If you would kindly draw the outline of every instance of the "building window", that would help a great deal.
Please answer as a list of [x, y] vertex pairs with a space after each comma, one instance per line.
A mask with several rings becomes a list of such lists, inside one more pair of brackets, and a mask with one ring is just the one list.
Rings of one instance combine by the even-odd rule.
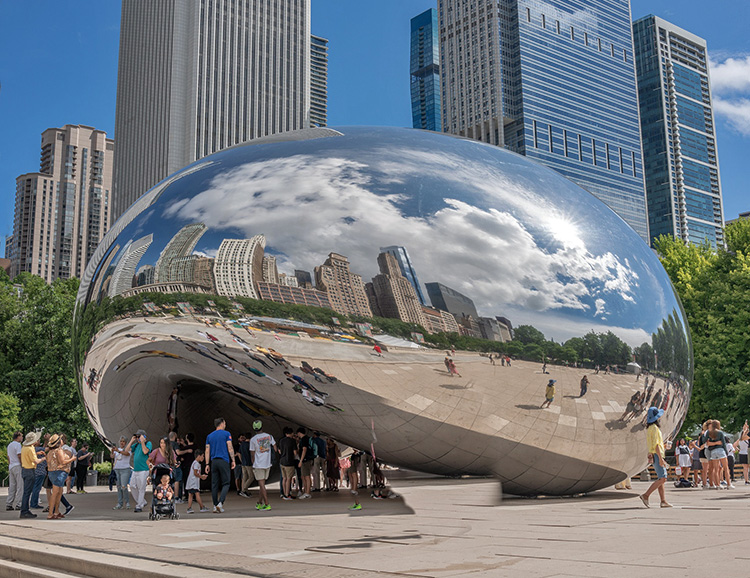
[[556, 31], [559, 35], [561, 32], [561, 27], [560, 22], [558, 19], [556, 22]]
[[534, 148], [539, 148], [538, 146], [538, 142], [537, 123], [535, 119], [533, 122], [533, 142]]
[[542, 27], [546, 29], [546, 18], [544, 14], [541, 15]]
[[548, 125], [549, 145], [549, 152], [553, 153], [554, 152], [553, 141], [553, 137], [552, 126]]
[[595, 139], [591, 138], [592, 150], [592, 157], [593, 165], [597, 166], [597, 158], [596, 143]]
[[531, 22], [531, 15], [530, 8], [527, 7], [526, 10], [527, 21], [530, 22]]
[[574, 28], [571, 25], [570, 30], [570, 36], [571, 40], [575, 40]]

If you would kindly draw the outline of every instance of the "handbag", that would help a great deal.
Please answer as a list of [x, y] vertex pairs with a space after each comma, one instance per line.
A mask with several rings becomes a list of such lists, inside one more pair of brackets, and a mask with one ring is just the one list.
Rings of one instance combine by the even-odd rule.
[[351, 466], [350, 458], [346, 457], [348, 458], [339, 458], [339, 467], [344, 470], [348, 470]]

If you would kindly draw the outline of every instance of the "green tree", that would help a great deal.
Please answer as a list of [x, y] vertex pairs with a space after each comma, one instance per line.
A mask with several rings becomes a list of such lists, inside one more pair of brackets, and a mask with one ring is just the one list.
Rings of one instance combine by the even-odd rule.
[[532, 326], [528, 325], [521, 325], [514, 329], [514, 339], [524, 344], [524, 345], [533, 343], [543, 347], [546, 340], [544, 334], [540, 331]]
[[[10, 394], [6, 393], [0, 393], [0, 436], [3, 446], [7, 446], [10, 442], [13, 433], [21, 429], [19, 414], [20, 410], [18, 400]], [[0, 454], [0, 472], [7, 472], [8, 464], [7, 452], [3, 451]]]

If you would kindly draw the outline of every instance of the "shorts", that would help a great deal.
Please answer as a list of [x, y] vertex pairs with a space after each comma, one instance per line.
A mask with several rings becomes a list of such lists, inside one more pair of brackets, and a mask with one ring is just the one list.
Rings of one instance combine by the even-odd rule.
[[554, 397], [550, 397], [552, 398], [545, 398], [545, 401], [550, 402], [554, 401]]
[[60, 470], [48, 472], [49, 479], [54, 487], [64, 487], [66, 479], [68, 475], [66, 471]]
[[285, 480], [290, 478], [290, 480], [294, 478], [296, 474], [296, 470], [294, 466], [286, 466], [282, 465], [280, 466], [282, 475]]
[[691, 468], [693, 470], [697, 470], [699, 471], [703, 469], [703, 467], [700, 460], [695, 460], [697, 461], [693, 461]]
[[653, 464], [657, 478], [660, 479], [667, 479], [667, 473], [666, 469], [662, 465], [662, 460], [654, 453], [654, 460]]
[[312, 474], [312, 467], [313, 463], [312, 459], [307, 461], [303, 461], [301, 465], [301, 475], [304, 477], [313, 475]]
[[186, 489], [185, 492], [189, 495], [195, 495], [200, 493], [200, 490], [198, 489], [193, 488], [189, 489]]
[[253, 468], [253, 472], [256, 480], [268, 480], [270, 472], [270, 468]]
[[181, 482], [183, 479], [183, 473], [180, 467], [176, 467], [172, 468], [173, 477], [173, 481], [176, 482]]
[[739, 464], [748, 464], [748, 454], [739, 454]]
[[709, 460], [714, 461], [728, 458], [725, 449], [722, 447], [718, 447], [710, 450], [710, 455]]

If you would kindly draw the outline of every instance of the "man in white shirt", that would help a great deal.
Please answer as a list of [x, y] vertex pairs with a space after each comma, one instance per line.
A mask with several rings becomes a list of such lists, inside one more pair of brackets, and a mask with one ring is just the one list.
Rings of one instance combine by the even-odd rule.
[[20, 510], [23, 491], [23, 486], [21, 462], [21, 455], [22, 447], [21, 440], [24, 435], [20, 432], [15, 432], [11, 442], [7, 447], [7, 451], [9, 474], [9, 487], [6, 504], [6, 510]]
[[272, 452], [275, 451], [275, 441], [272, 435], [262, 432], [262, 420], [257, 420], [253, 422], [253, 430], [257, 433], [251, 439], [249, 445], [253, 467], [253, 472], [259, 486], [259, 500], [255, 507], [259, 510], [270, 510], [265, 483], [269, 476], [272, 463]]

